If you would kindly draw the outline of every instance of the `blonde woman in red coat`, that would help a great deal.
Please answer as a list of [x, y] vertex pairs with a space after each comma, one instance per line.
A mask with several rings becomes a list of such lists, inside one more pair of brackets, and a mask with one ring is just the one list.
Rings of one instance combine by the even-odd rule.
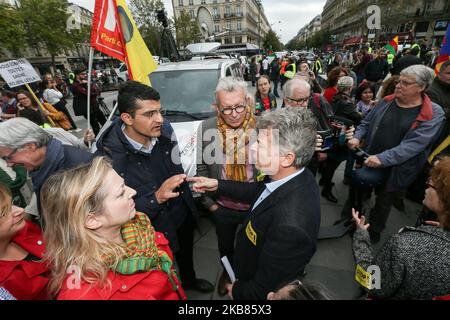
[[90, 164], [57, 174], [48, 179], [41, 191], [45, 225], [45, 237], [48, 243], [46, 257], [53, 270], [49, 289], [59, 300], [171, 300], [186, 299], [185, 294], [178, 280], [173, 263], [173, 257], [167, 241], [162, 234], [155, 232], [146, 214], [136, 212], [133, 198], [137, 192], [125, 185], [123, 180], [112, 168], [109, 162], [102, 157], [98, 157]]

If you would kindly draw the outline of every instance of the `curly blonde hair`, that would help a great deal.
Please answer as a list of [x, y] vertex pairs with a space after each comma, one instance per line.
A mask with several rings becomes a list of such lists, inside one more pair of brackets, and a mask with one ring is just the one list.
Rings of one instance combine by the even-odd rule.
[[[45, 226], [44, 235], [47, 245], [45, 258], [51, 267], [52, 273], [48, 289], [55, 295], [61, 289], [63, 282], [68, 275], [68, 271], [76, 267], [80, 272], [80, 280], [90, 283], [95, 283], [101, 286], [109, 284], [106, 280], [109, 269], [114, 268], [125, 254], [124, 247], [117, 244], [110, 243], [95, 231], [85, 228], [85, 222], [89, 212], [100, 216], [103, 212], [103, 204], [106, 194], [103, 190], [105, 176], [113, 169], [110, 163], [103, 157], [98, 157], [89, 164], [56, 174], [50, 177], [43, 186], [41, 193], [41, 201]], [[104, 260], [106, 256], [113, 257], [113, 266], [107, 264]]]
[[443, 206], [443, 212], [439, 213], [439, 219], [442, 226], [446, 230], [450, 231], [450, 157], [447, 156], [440, 159], [436, 163], [432, 169], [430, 175], [434, 187]]

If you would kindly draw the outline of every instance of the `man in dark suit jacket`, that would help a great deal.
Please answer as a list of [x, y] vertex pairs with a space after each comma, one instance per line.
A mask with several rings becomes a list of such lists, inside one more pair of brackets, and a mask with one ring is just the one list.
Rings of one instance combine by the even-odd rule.
[[[216, 102], [217, 116], [203, 121], [198, 131], [198, 153], [199, 157], [197, 167], [197, 175], [211, 178], [245, 182], [255, 182], [257, 177], [257, 169], [243, 156], [243, 164], [235, 163], [236, 167], [241, 165], [243, 176], [228, 175], [235, 172], [234, 168], [226, 163], [223, 144], [223, 132], [227, 134], [235, 134], [243, 143], [238, 142], [236, 146], [242, 146], [242, 151], [249, 150], [250, 140], [255, 128], [255, 122], [252, 108], [248, 105], [247, 84], [238, 78], [230, 77], [225, 77], [219, 80], [216, 90]], [[215, 222], [220, 257], [227, 256], [231, 264], [233, 264], [236, 230], [245, 217], [245, 213], [250, 209], [250, 201], [238, 201], [225, 197], [218, 197], [208, 194], [201, 197], [201, 202], [204, 208], [212, 212]], [[218, 283], [218, 292], [220, 296], [227, 295], [226, 284], [230, 282], [227, 272], [223, 271]], [[217, 126], [221, 126], [225, 130], [219, 130]], [[234, 150], [234, 148], [230, 149], [227, 144], [226, 150]], [[244, 142], [247, 137], [247, 144]]]
[[130, 80], [120, 88], [118, 99], [118, 108], [121, 116], [102, 134], [97, 142], [97, 155], [105, 155], [111, 158], [113, 162], [113, 167], [119, 175], [123, 177], [126, 185], [136, 190], [135, 202], [137, 210], [147, 214], [156, 230], [163, 233], [170, 242], [171, 248], [175, 255], [180, 271], [180, 276], [185, 290], [196, 290], [208, 293], [214, 289], [213, 285], [206, 280], [196, 278], [193, 262], [193, 238], [194, 228], [197, 218], [197, 210], [182, 167], [172, 156], [178, 156], [176, 142], [171, 140], [172, 129], [169, 123], [164, 120], [161, 113], [161, 106], [159, 93], [151, 87]]
[[319, 190], [313, 175], [305, 166], [314, 154], [316, 139], [315, 120], [311, 112], [302, 108], [286, 108], [269, 113], [265, 113], [258, 121], [257, 127], [259, 131], [258, 135], [256, 167], [272, 178], [272, 183], [246, 183], [198, 177], [187, 179], [194, 182], [193, 189], [197, 192], [211, 192], [241, 200], [250, 201], [252, 206], [237, 237], [234, 265], [237, 280], [228, 286], [229, 296], [235, 299], [266, 299], [269, 292], [274, 290], [283, 283], [302, 275], [306, 266], [314, 255], [320, 223], [320, 207]]

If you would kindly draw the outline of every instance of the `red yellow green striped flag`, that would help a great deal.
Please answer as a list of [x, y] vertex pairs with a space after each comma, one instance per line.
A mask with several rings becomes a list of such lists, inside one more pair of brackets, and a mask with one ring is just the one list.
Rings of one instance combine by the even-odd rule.
[[398, 50], [398, 36], [396, 36], [393, 40], [389, 41], [391, 42], [385, 46], [385, 50], [386, 49], [395, 56]]

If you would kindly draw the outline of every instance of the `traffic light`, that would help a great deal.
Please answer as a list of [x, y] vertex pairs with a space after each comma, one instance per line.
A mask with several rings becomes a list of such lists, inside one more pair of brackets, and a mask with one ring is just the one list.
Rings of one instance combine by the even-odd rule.
[[168, 21], [164, 10], [158, 10], [157, 13], [157, 17], [158, 21], [162, 24], [164, 28], [167, 28], [168, 26]]

